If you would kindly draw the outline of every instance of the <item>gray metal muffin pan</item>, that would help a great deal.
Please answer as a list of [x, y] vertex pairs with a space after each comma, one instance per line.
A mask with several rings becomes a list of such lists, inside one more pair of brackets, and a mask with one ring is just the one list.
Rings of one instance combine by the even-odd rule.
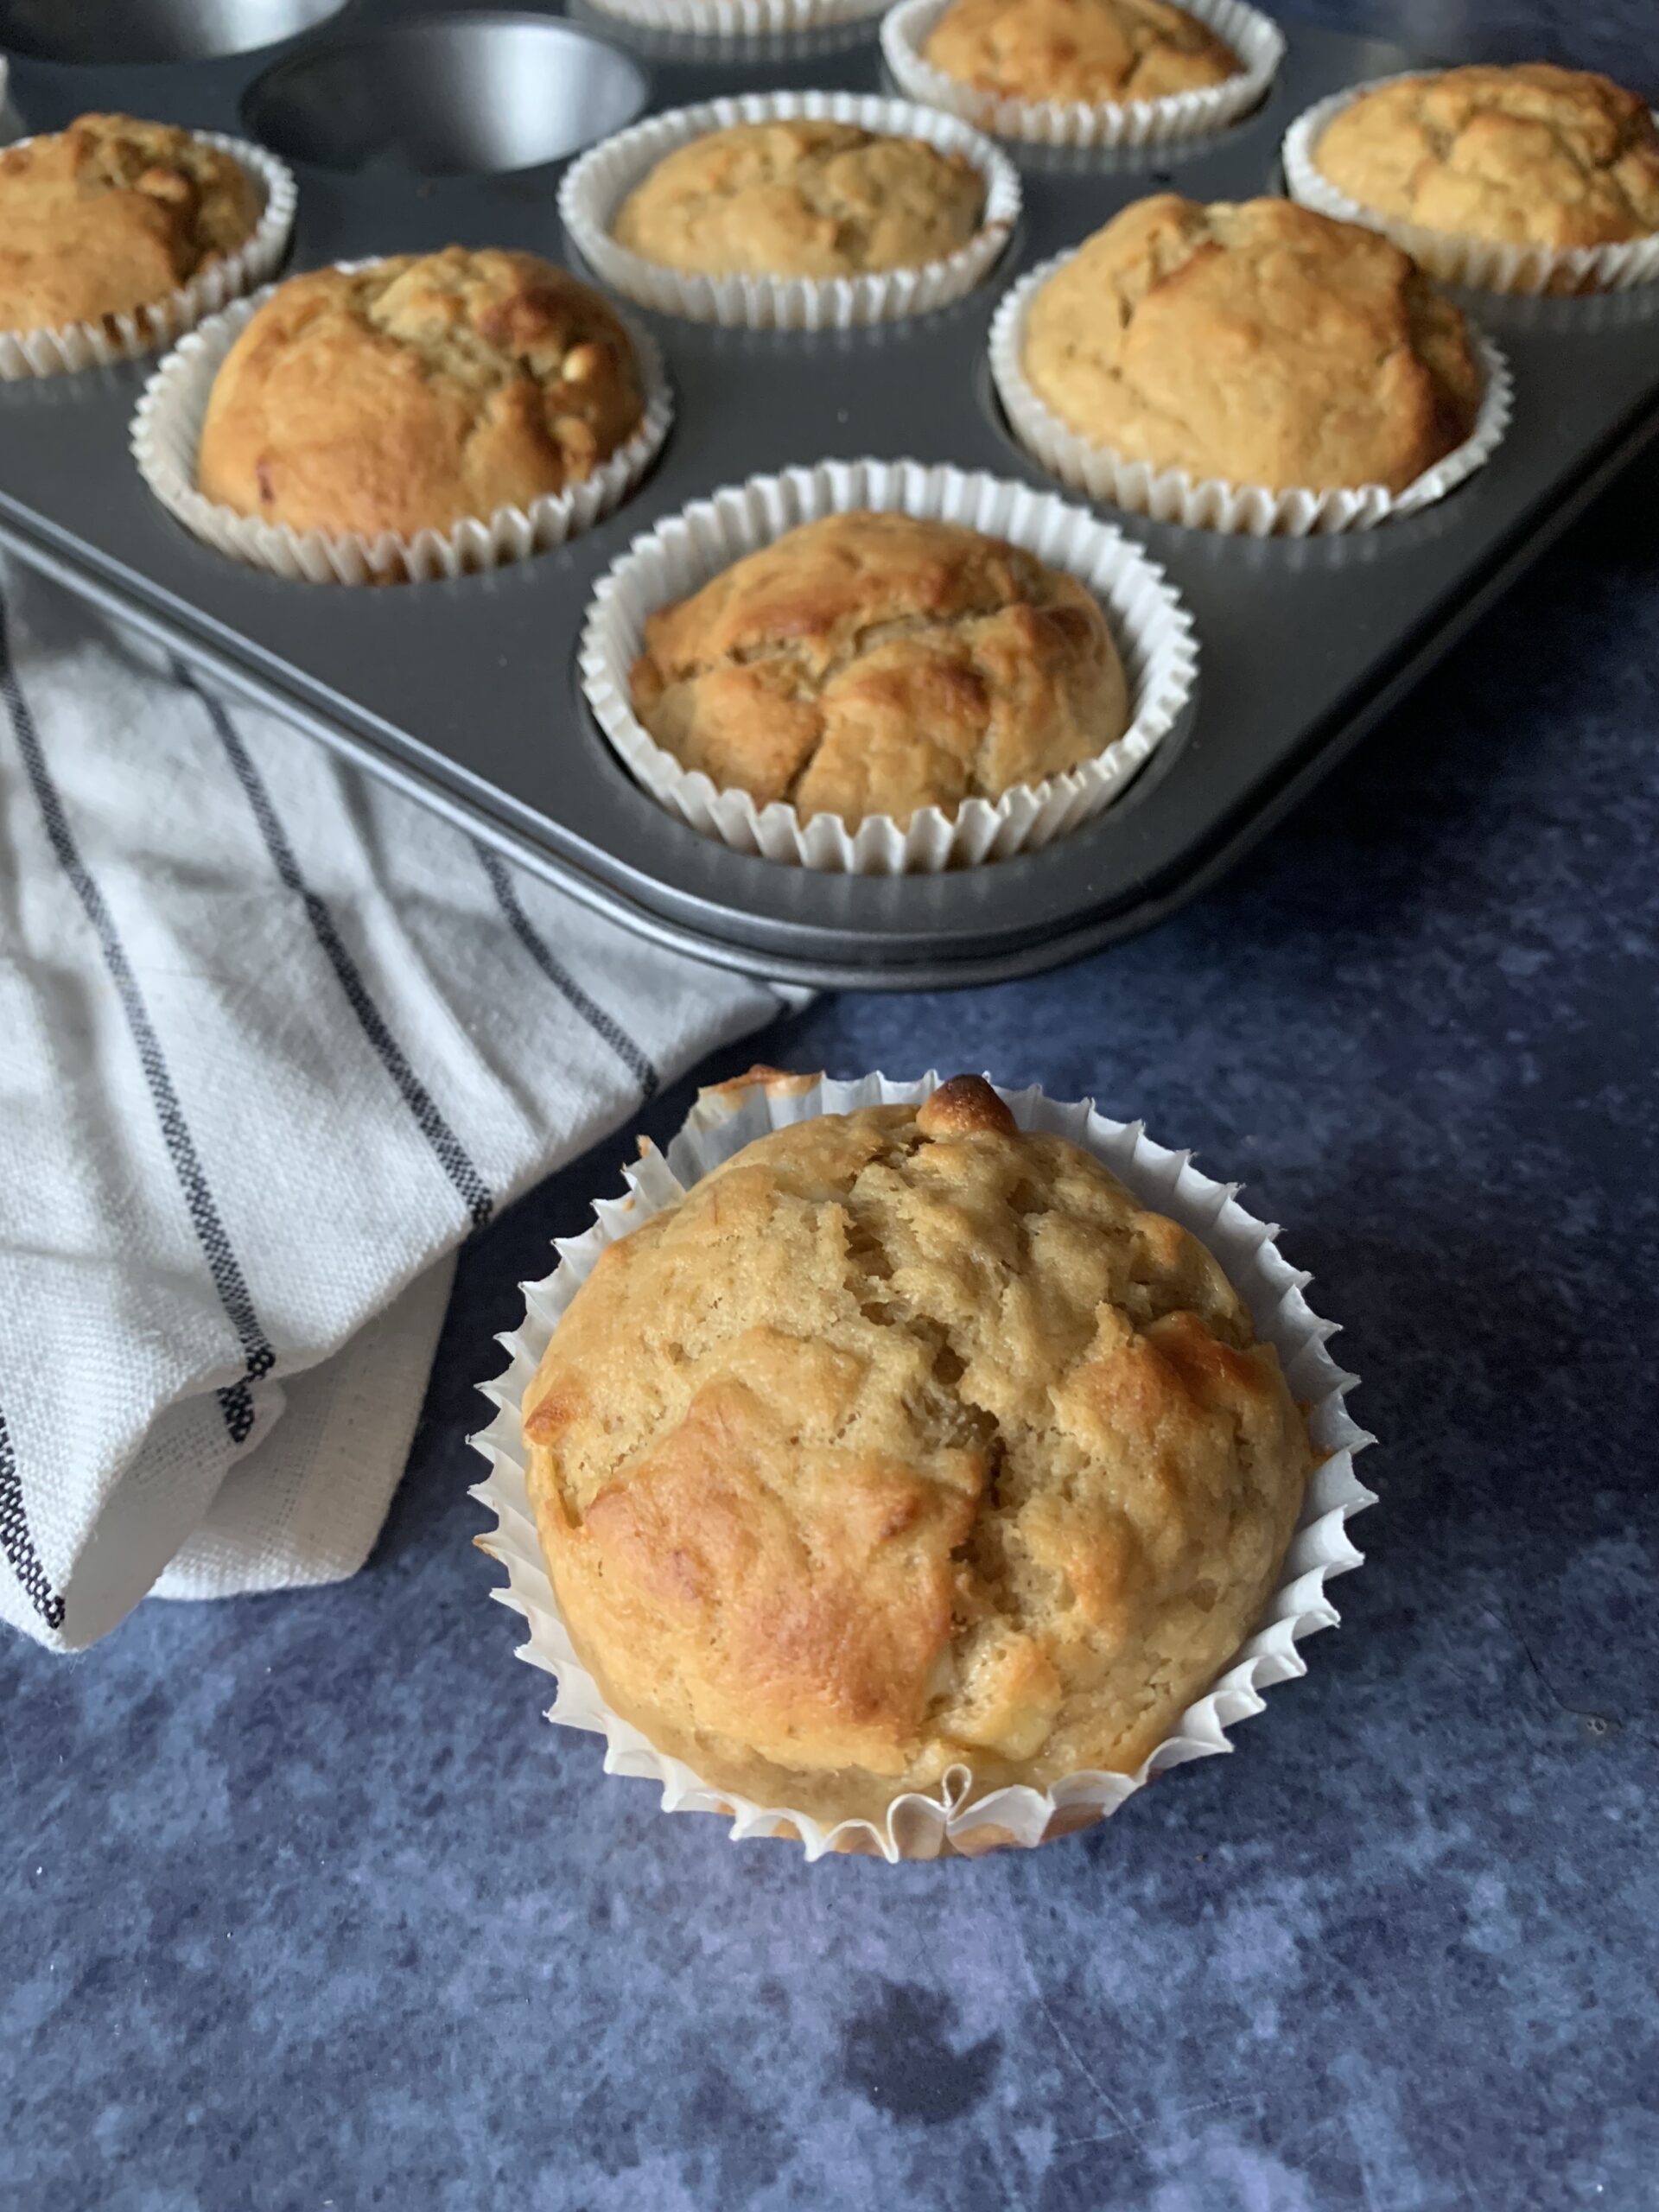
[[[1333, 89], [1410, 64], [1397, 49], [1287, 23], [1289, 56], [1266, 107], [1221, 138], [1117, 157], [1018, 149], [1027, 212], [1006, 257], [976, 296], [930, 318], [849, 334], [738, 334], [652, 316], [677, 390], [677, 423], [655, 473], [617, 514], [563, 549], [478, 578], [375, 589], [301, 585], [243, 569], [196, 543], [149, 498], [130, 461], [127, 429], [145, 365], [0, 386], [0, 536], [19, 554], [646, 937], [775, 977], [855, 988], [933, 986], [1010, 977], [1053, 965], [1152, 924], [1213, 879], [1343, 754], [1659, 427], [1659, 287], [1591, 302], [1465, 302], [1508, 351], [1517, 379], [1515, 423], [1491, 464], [1421, 517], [1342, 539], [1249, 542], [1122, 518], [1166, 567], [1196, 617], [1203, 657], [1197, 710], [1113, 810], [1045, 852], [943, 876], [874, 879], [822, 874], [735, 855], [671, 818], [632, 783], [596, 732], [575, 678], [575, 646], [593, 582], [641, 528], [724, 482], [824, 456], [919, 457], [1045, 482], [1003, 429], [983, 362], [993, 307], [1014, 274], [1090, 233], [1124, 202], [1170, 183], [1200, 199], [1276, 189], [1278, 140], [1296, 112]], [[22, 128], [51, 130], [86, 108], [113, 109], [261, 137], [296, 163], [301, 194], [292, 267], [451, 243], [518, 245], [567, 257], [554, 203], [561, 160], [632, 117], [739, 89], [882, 85], [874, 24], [768, 49], [642, 38], [595, 15], [571, 23], [550, 8], [416, 10], [376, 0], [0, 0], [0, 46], [12, 56], [11, 105]]]

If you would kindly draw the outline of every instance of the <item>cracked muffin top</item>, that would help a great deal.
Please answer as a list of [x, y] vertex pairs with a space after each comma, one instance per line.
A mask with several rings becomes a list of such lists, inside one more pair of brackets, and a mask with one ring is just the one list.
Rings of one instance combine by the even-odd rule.
[[953, 0], [921, 48], [924, 59], [949, 77], [995, 95], [1039, 103], [1118, 104], [1154, 99], [1217, 85], [1242, 72], [1237, 55], [1194, 17], [1166, 0]]
[[220, 366], [210, 396], [197, 459], [200, 490], [244, 514], [302, 530], [411, 536], [560, 492], [586, 478], [639, 428], [644, 406], [639, 375], [627, 334], [603, 299], [563, 269], [526, 252], [450, 248], [429, 255], [391, 257], [352, 271], [330, 268], [289, 280], [257, 311]]
[[1645, 101], [1601, 75], [1542, 64], [1468, 67], [1398, 79], [1361, 95], [1332, 120], [1314, 148], [1314, 163], [1332, 184], [1365, 208], [1437, 231], [1498, 243], [1559, 249], [1630, 241], [1659, 231], [1659, 131]]
[[901, 1791], [933, 1789], [953, 1764], [972, 1769], [974, 1793], [1096, 1769], [1131, 1773], [1236, 1655], [1277, 1581], [1312, 1464], [1306, 1429], [1276, 1361], [1212, 1255], [1179, 1224], [1147, 1210], [1090, 1155], [1059, 1137], [1025, 1135], [982, 1079], [959, 1076], [925, 1103], [809, 1119], [754, 1141], [602, 1256], [563, 1314], [523, 1404], [530, 1494], [561, 1611], [576, 1650], [612, 1707], [713, 1786], [827, 1819], [878, 1818]]
[[994, 799], [1020, 783], [1036, 783], [1096, 756], [1122, 734], [1130, 715], [1127, 681], [1101, 607], [1083, 584], [1014, 546], [961, 527], [894, 512], [847, 512], [803, 525], [727, 569], [690, 598], [652, 614], [631, 682], [633, 710], [652, 736], [689, 770], [705, 772], [718, 788], [746, 790], [758, 805], [786, 799], [804, 816], [836, 814], [850, 830], [869, 814], [887, 814], [902, 824], [928, 804], [953, 813], [970, 796]]
[[0, 327], [18, 331], [101, 320], [165, 298], [204, 268], [245, 244], [257, 227], [264, 206], [262, 187], [234, 158], [186, 130], [118, 115], [86, 114], [57, 134], [38, 137], [0, 154]]
[[1468, 437], [1479, 408], [1481, 377], [1463, 317], [1403, 252], [1376, 233], [1275, 198], [1205, 206], [1166, 194], [1135, 203], [1089, 239], [1034, 296], [1027, 320], [1021, 367], [1036, 396], [1081, 437], [1155, 467], [1272, 488], [1325, 490], [1378, 483], [1397, 493]]
[[613, 236], [621, 245], [651, 261], [688, 272], [829, 279], [916, 266], [946, 257], [967, 244], [978, 227], [985, 200], [984, 179], [965, 155], [941, 151], [921, 139], [877, 133], [849, 123], [803, 118], [739, 125], [702, 136], [664, 156], [625, 200], [613, 222]]

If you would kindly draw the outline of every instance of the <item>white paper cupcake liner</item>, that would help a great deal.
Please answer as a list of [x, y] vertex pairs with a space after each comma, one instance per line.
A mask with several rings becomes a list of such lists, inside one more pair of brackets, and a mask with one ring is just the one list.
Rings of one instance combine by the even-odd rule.
[[287, 166], [261, 147], [214, 132], [193, 134], [232, 157], [260, 182], [265, 205], [252, 235], [240, 248], [214, 263], [168, 296], [130, 312], [51, 328], [0, 331], [0, 380], [10, 381], [107, 365], [160, 350], [272, 275], [289, 244], [297, 199], [296, 181]]
[[880, 14], [887, 0], [588, 0], [594, 10], [641, 28], [700, 38], [772, 38], [857, 21]]
[[[964, 295], [980, 282], [1005, 247], [1021, 208], [1019, 178], [1011, 162], [982, 137], [956, 118], [907, 103], [842, 91], [754, 94], [723, 99], [648, 119], [599, 144], [569, 169], [559, 190], [559, 212], [566, 231], [588, 267], [612, 289], [651, 308], [702, 322], [785, 330], [846, 329], [936, 310]], [[920, 138], [944, 153], [962, 154], [984, 179], [986, 198], [980, 228], [965, 245], [949, 256], [911, 268], [832, 280], [690, 274], [649, 260], [619, 245], [610, 228], [625, 198], [670, 152], [715, 130], [798, 118], [842, 122], [887, 135]]]
[[[1039, 849], [1090, 819], [1121, 794], [1180, 717], [1194, 690], [1198, 655], [1191, 618], [1161, 569], [1117, 530], [1053, 495], [987, 474], [910, 461], [861, 461], [798, 467], [716, 492], [640, 536], [598, 583], [578, 653], [583, 688], [601, 729], [641, 786], [694, 828], [741, 851], [823, 870], [871, 874], [937, 871]], [[851, 832], [836, 815], [806, 817], [784, 801], [759, 807], [747, 791], [719, 789], [704, 772], [689, 772], [652, 738], [631, 709], [629, 679], [651, 612], [685, 597], [734, 563], [797, 526], [830, 514], [871, 508], [960, 524], [1012, 543], [1082, 581], [1104, 605], [1128, 678], [1133, 708], [1128, 729], [1093, 760], [1034, 786], [1020, 785], [995, 801], [970, 798], [952, 816], [934, 806], [917, 810], [906, 828], [888, 816], [868, 816]]]
[[[196, 488], [196, 467], [200, 435], [213, 379], [237, 337], [276, 288], [269, 288], [228, 308], [188, 335], [165, 358], [147, 383], [133, 417], [130, 443], [139, 469], [150, 491], [192, 533], [230, 557], [291, 579], [351, 585], [448, 577], [486, 570], [561, 543], [612, 511], [639, 480], [664, 443], [672, 419], [672, 397], [661, 352], [650, 334], [620, 315], [638, 360], [645, 404], [639, 429], [588, 478], [568, 490], [454, 524], [447, 531], [424, 530], [410, 538], [390, 531], [375, 537], [274, 524], [209, 499]], [[334, 264], [347, 270], [374, 265], [367, 260]]]
[[1279, 25], [1243, 0], [1183, 0], [1187, 12], [1228, 45], [1243, 66], [1238, 74], [1222, 84], [1156, 99], [1119, 103], [1033, 102], [982, 91], [947, 74], [924, 60], [923, 48], [951, 0], [901, 0], [884, 16], [880, 32], [884, 60], [893, 78], [911, 98], [949, 111], [999, 137], [1058, 147], [1131, 148], [1159, 144], [1219, 131], [1249, 112], [1265, 98], [1287, 48]]
[[624, 41], [631, 53], [647, 60], [691, 65], [778, 67], [823, 60], [868, 44], [874, 35], [874, 16], [815, 22], [804, 28], [738, 29], [707, 33], [671, 18], [623, 21], [597, 0], [564, 0], [570, 18], [602, 35]]
[[753, 1139], [791, 1122], [880, 1103], [919, 1103], [938, 1085], [938, 1075], [904, 1084], [875, 1074], [853, 1083], [788, 1075], [703, 1091], [665, 1155], [650, 1150], [624, 1174], [629, 1194], [597, 1202], [594, 1228], [556, 1246], [560, 1263], [550, 1277], [523, 1286], [527, 1306], [521, 1326], [499, 1338], [511, 1363], [482, 1389], [496, 1414], [474, 1441], [491, 1471], [472, 1493], [495, 1516], [496, 1529], [474, 1541], [507, 1570], [508, 1584], [491, 1593], [525, 1618], [527, 1637], [518, 1656], [558, 1680], [550, 1721], [605, 1737], [604, 1772], [650, 1778], [661, 1788], [663, 1810], [715, 1812], [731, 1819], [730, 1837], [796, 1836], [811, 1860], [829, 1851], [861, 1852], [895, 1861], [1036, 1845], [1105, 1819], [1156, 1775], [1191, 1759], [1230, 1750], [1227, 1730], [1262, 1710], [1266, 1688], [1306, 1673], [1300, 1640], [1340, 1620], [1325, 1583], [1362, 1562], [1344, 1527], [1350, 1516], [1376, 1501], [1354, 1474], [1355, 1456], [1373, 1440], [1348, 1416], [1343, 1401], [1357, 1379], [1337, 1366], [1325, 1348], [1335, 1325], [1316, 1317], [1303, 1295], [1310, 1277], [1287, 1263], [1274, 1241], [1278, 1232], [1238, 1205], [1236, 1186], [1216, 1182], [1143, 1134], [1096, 1113], [1091, 1101], [1063, 1105], [1037, 1090], [1001, 1092], [1021, 1128], [1062, 1135], [1093, 1153], [1146, 1205], [1172, 1217], [1205, 1243], [1249, 1307], [1257, 1336], [1275, 1347], [1319, 1457], [1276, 1589], [1236, 1657], [1134, 1774], [1079, 1771], [1044, 1791], [1020, 1785], [972, 1799], [969, 1769], [951, 1769], [937, 1793], [900, 1796], [880, 1825], [859, 1819], [828, 1827], [803, 1809], [760, 1804], [710, 1786], [609, 1709], [567, 1637], [540, 1547], [527, 1492], [519, 1407], [561, 1315], [605, 1247], [628, 1234]]
[[1315, 105], [1293, 123], [1282, 143], [1281, 157], [1287, 188], [1293, 199], [1327, 216], [1364, 226], [1386, 236], [1441, 282], [1510, 295], [1574, 294], [1622, 289], [1659, 280], [1659, 232], [1642, 239], [1597, 246], [1559, 249], [1493, 242], [1434, 230], [1366, 207], [1334, 186], [1315, 166], [1315, 149], [1326, 128], [1343, 108], [1385, 84], [1437, 73], [1415, 69], [1350, 88]]
[[1161, 469], [1086, 441], [1055, 415], [1032, 389], [1022, 367], [1027, 320], [1037, 293], [1072, 256], [1066, 252], [1035, 268], [1004, 296], [993, 320], [988, 350], [995, 386], [1018, 442], [1061, 481], [1090, 498], [1156, 520], [1226, 534], [1306, 536], [1371, 529], [1393, 516], [1408, 516], [1443, 498], [1488, 460], [1503, 438], [1512, 413], [1512, 378], [1504, 356], [1483, 333], [1471, 329], [1483, 377], [1482, 397], [1473, 430], [1465, 441], [1396, 494], [1380, 484], [1325, 490], [1239, 485], [1218, 478], [1196, 479], [1183, 468]]

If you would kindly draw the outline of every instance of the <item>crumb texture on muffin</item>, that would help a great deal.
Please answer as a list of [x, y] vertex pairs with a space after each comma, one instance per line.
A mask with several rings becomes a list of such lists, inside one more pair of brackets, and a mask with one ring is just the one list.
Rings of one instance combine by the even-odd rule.
[[197, 460], [200, 490], [239, 512], [297, 529], [410, 536], [551, 494], [584, 480], [638, 429], [644, 410], [639, 371], [626, 333], [604, 299], [559, 267], [527, 252], [451, 248], [423, 257], [395, 257], [355, 270], [325, 270], [289, 280], [256, 313], [220, 366], [210, 396]]
[[1659, 232], [1659, 133], [1646, 102], [1603, 75], [1541, 64], [1467, 67], [1398, 79], [1363, 94], [1332, 118], [1314, 149], [1315, 164], [1332, 183], [1362, 207], [1428, 229], [1503, 244], [1563, 249], [1631, 241]]
[[957, 252], [975, 236], [985, 203], [985, 180], [965, 155], [939, 150], [919, 138], [880, 134], [847, 122], [799, 118], [737, 125], [709, 133], [665, 156], [623, 201], [612, 231], [620, 245], [650, 261], [690, 273], [830, 279], [922, 265]]
[[234, 158], [186, 130], [119, 115], [86, 114], [60, 133], [36, 137], [0, 154], [0, 328], [52, 328], [129, 312], [166, 297], [206, 267], [247, 243], [264, 210], [260, 185]]
[[1241, 64], [1230, 49], [1192, 15], [1166, 0], [952, 0], [924, 44], [923, 58], [949, 77], [989, 92], [1035, 103], [1116, 104], [1154, 99], [1219, 85], [1240, 73]]
[[690, 770], [702, 770], [718, 787], [746, 790], [759, 805], [787, 799], [803, 814], [835, 813], [850, 828], [874, 813], [905, 823], [928, 804], [952, 811], [974, 795], [994, 799], [1020, 783], [1036, 783], [1094, 757], [1122, 734], [1129, 718], [1127, 679], [1100, 605], [1081, 583], [1017, 548], [964, 528], [895, 512], [850, 512], [804, 524], [722, 572], [692, 596], [650, 616], [631, 683], [633, 709], [652, 736]]
[[1275, 1585], [1311, 1466], [1306, 1431], [1275, 1359], [1211, 1254], [1176, 1224], [1146, 1210], [1092, 1157], [1060, 1138], [1026, 1135], [980, 1077], [957, 1077], [926, 1103], [811, 1119], [757, 1141], [603, 1255], [562, 1319], [523, 1406], [531, 1500], [562, 1612], [577, 1651], [614, 1709], [715, 1786], [829, 1819], [879, 1816], [895, 1796], [968, 1764], [976, 1790], [1095, 1769], [1131, 1772], [1234, 1656]]
[[1170, 194], [1135, 202], [1091, 238], [1036, 294], [1027, 318], [1021, 365], [1034, 394], [1077, 435], [1150, 465], [1239, 483], [1319, 491], [1378, 483], [1397, 493], [1470, 435], [1481, 400], [1480, 372], [1463, 317], [1405, 254], [1379, 235], [1274, 198], [1204, 206]]

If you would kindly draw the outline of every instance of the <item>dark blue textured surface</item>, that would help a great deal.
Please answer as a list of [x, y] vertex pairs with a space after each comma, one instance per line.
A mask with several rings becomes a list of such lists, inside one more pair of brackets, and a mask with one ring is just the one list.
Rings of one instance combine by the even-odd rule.
[[[0, 2202], [10, 2207], [532, 2207], [600, 2212], [907, 2203], [960, 2212], [1524, 2212], [1659, 2206], [1659, 1656], [1654, 1299], [1658, 1279], [1659, 467], [1629, 478], [1285, 830], [1223, 890], [1156, 935], [1043, 982], [959, 996], [830, 1001], [734, 1055], [840, 1071], [970, 1066], [1139, 1116], [1280, 1218], [1366, 1384], [1353, 1409], [1385, 1439], [1365, 1466], [1384, 1503], [1356, 1527], [1370, 1563], [1334, 1590], [1347, 1624], [1237, 1736], [1237, 1755], [1181, 1770], [1094, 1835], [1037, 1853], [936, 1867], [804, 1863], [790, 1847], [730, 1847], [716, 1822], [659, 1815], [646, 1785], [603, 1781], [594, 1742], [549, 1729], [472, 1535], [470, 1429], [522, 1276], [613, 1182], [623, 1141], [546, 1186], [467, 1255], [414, 1462], [371, 1569], [339, 1590], [203, 1607], [149, 1606], [79, 1661], [0, 1645]], [[1326, 10], [1425, 46], [1541, 47], [1639, 75], [1653, 64], [1651, 5], [1454, 7]], [[684, 1111], [684, 1089], [645, 1117], [661, 1137]]]

